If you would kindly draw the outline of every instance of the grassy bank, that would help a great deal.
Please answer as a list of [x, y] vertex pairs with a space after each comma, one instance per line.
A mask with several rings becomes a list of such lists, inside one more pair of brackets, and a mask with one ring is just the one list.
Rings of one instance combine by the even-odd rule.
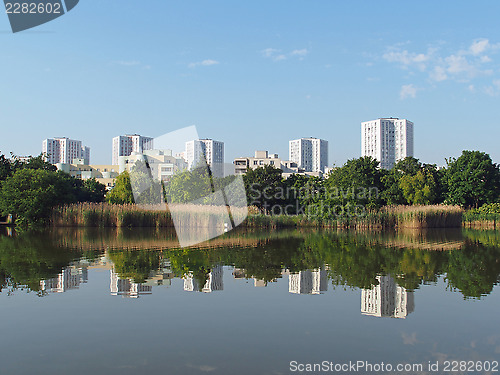
[[[160, 207], [154, 206], [143, 208], [136, 205], [113, 205], [105, 203], [96, 204], [92, 203], [83, 203], [58, 207], [54, 211], [50, 222], [52, 226], [65, 227], [154, 227], [158, 228], [174, 226], [171, 211], [176, 213], [177, 224], [188, 227], [206, 227], [206, 225], [223, 227], [227, 217], [226, 207], [213, 207], [189, 205], [179, 206], [170, 206], [170, 210], [166, 210], [164, 206]], [[361, 215], [328, 219], [323, 219], [305, 215], [290, 216], [286, 215], [262, 215], [250, 207], [248, 216], [240, 226], [252, 228], [318, 227], [344, 229], [378, 229], [401, 228], [454, 228], [462, 226], [463, 211], [457, 206], [397, 206], [385, 207], [379, 210]], [[232, 215], [244, 215], [246, 208], [238, 212], [234, 211]]]

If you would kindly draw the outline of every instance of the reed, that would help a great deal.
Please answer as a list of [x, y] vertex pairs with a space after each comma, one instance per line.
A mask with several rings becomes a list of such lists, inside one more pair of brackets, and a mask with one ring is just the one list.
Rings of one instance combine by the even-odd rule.
[[164, 209], [160, 211], [160, 207], [148, 207], [148, 208], [130, 204], [122, 205], [114, 205], [106, 203], [80, 203], [61, 206], [54, 208], [50, 222], [52, 226], [63, 227], [168, 227], [172, 227], [173, 225], [169, 211]]
[[[51, 222], [52, 226], [67, 227], [115, 227], [119, 228], [134, 227], [152, 227], [161, 228], [174, 226], [173, 213], [177, 227], [219, 227], [223, 228], [228, 219], [226, 206], [180, 205], [159, 206], [115, 205], [104, 203], [80, 203], [58, 207], [53, 211]], [[275, 229], [280, 228], [303, 227], [345, 229], [376, 229], [399, 228], [452, 228], [461, 226], [463, 210], [456, 206], [433, 205], [435, 206], [388, 206], [376, 211], [369, 211], [362, 215], [352, 216], [341, 216], [329, 219], [305, 215], [264, 215], [252, 208], [232, 208], [233, 219], [247, 217], [239, 226], [251, 228], [264, 228]]]

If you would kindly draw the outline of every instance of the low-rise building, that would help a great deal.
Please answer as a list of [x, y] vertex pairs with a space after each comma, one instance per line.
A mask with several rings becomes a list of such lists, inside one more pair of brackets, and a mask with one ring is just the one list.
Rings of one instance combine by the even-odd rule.
[[295, 162], [287, 160], [283, 160], [279, 158], [278, 154], [269, 154], [268, 151], [255, 151], [255, 157], [242, 157], [234, 159], [235, 170], [235, 174], [239, 175], [246, 173], [250, 169], [254, 169], [268, 165], [281, 169], [285, 173], [291, 174], [300, 172], [299, 168]]
[[95, 178], [99, 182], [105, 185], [108, 190], [113, 189], [115, 180], [119, 173], [119, 169], [118, 165], [91, 165], [85, 164], [85, 159], [74, 159], [72, 164], [60, 163], [55, 164], [58, 170], [68, 173], [73, 177], [85, 180]]
[[142, 153], [135, 152], [128, 156], [119, 156], [119, 172], [129, 171], [133, 168], [137, 161], [143, 161], [147, 162], [151, 171], [153, 178], [159, 181], [163, 181], [177, 172], [187, 169], [188, 164], [182, 157], [172, 156], [172, 150], [147, 150]]

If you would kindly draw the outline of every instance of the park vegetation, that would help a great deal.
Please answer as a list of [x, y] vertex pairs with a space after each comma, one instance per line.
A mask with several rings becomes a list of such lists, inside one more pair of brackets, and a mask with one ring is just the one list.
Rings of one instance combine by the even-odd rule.
[[401, 226], [424, 227], [455, 227], [464, 222], [471, 226], [481, 222], [495, 228], [500, 217], [500, 169], [486, 153], [478, 151], [463, 151], [461, 157], [446, 159], [446, 167], [440, 168], [433, 164], [425, 164], [412, 157], [401, 160], [390, 170], [381, 169], [377, 161], [367, 156], [349, 160], [343, 165], [332, 169], [324, 178], [312, 177], [296, 174], [284, 180], [281, 170], [270, 166], [251, 169], [242, 177], [247, 197], [238, 195], [238, 189], [228, 189], [235, 180], [234, 176], [215, 178], [204, 168], [179, 172], [163, 183], [152, 181], [144, 162], [138, 162], [134, 167], [134, 173], [124, 172], [119, 175], [112, 190], [106, 193], [105, 187], [93, 179], [83, 181], [56, 170], [54, 166], [45, 162], [42, 155], [24, 162], [14, 157], [9, 159], [0, 154], [0, 215], [14, 214], [16, 224], [29, 225], [33, 223], [76, 226], [148, 226], [163, 227], [172, 225], [168, 209], [162, 208], [161, 212], [148, 212], [147, 205], [157, 205], [161, 202], [192, 205], [190, 210], [196, 210], [195, 206], [215, 206], [220, 198], [214, 191], [225, 191], [224, 200], [234, 206], [249, 206], [250, 214], [244, 225], [269, 227], [306, 226], [348, 228], [389, 228]]

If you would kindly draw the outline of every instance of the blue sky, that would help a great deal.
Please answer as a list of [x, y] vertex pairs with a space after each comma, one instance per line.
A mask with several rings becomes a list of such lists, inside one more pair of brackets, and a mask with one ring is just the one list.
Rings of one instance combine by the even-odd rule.
[[0, 18], [0, 40], [2, 51], [0, 62], [0, 150], [21, 155], [39, 154], [43, 138], [62, 136], [79, 139], [92, 148], [92, 163], [108, 163], [111, 159], [111, 138], [128, 132], [156, 136], [190, 125], [196, 125], [200, 136], [225, 141], [227, 162], [238, 156], [252, 155], [255, 149], [266, 149], [288, 158], [288, 139], [313, 136], [329, 140], [330, 164], [341, 165], [348, 159], [360, 156], [360, 123], [380, 117], [410, 118], [415, 124], [415, 156], [423, 161], [443, 165], [446, 157], [459, 156], [462, 149], [488, 151], [496, 163], [500, 162], [500, 29], [498, 25], [500, 1], [443, 1], [439, 2], [294, 0], [241, 1], [81, 0], [79, 5], [63, 17], [29, 31], [12, 34], [5, 13]]

